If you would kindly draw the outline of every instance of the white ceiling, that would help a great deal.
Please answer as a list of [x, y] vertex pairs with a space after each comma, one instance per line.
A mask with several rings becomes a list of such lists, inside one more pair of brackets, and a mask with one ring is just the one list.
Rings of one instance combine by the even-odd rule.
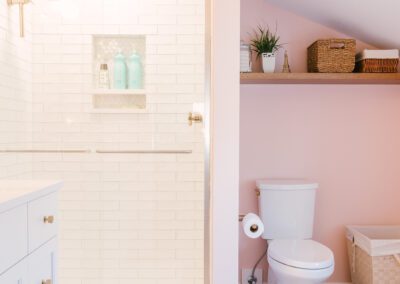
[[291, 11], [297, 14], [301, 15], [321, 24], [356, 38], [379, 48], [400, 48], [400, 0], [265, 0], [268, 2]]

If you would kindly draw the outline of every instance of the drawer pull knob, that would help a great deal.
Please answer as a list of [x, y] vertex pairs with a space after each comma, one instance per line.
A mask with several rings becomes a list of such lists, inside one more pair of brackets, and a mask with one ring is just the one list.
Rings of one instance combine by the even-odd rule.
[[42, 280], [42, 284], [52, 284], [52, 280], [48, 279], [50, 280]]
[[[55, 220], [54, 216], [45, 216], [43, 220], [44, 220], [44, 223], [50, 224], [54, 223], [54, 218]], [[47, 284], [51, 284], [51, 282], [49, 283], [44, 283]], [[47, 280], [50, 281], [52, 280]]]

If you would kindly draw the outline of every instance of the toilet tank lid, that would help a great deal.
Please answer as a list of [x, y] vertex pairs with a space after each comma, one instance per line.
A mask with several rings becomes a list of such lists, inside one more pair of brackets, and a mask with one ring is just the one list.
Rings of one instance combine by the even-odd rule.
[[259, 190], [314, 190], [318, 188], [318, 183], [307, 181], [309, 180], [301, 179], [261, 179], [263, 180], [258, 180], [256, 181], [257, 187]]

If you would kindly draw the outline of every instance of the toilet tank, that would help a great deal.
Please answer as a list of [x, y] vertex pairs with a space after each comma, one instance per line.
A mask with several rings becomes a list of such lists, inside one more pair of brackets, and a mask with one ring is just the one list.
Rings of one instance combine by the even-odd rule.
[[267, 180], [257, 180], [257, 187], [260, 193], [258, 198], [259, 204], [259, 214], [265, 229], [262, 238], [267, 239], [305, 239], [312, 238], [313, 232], [314, 217], [315, 197], [318, 184], [304, 180], [285, 180], [267, 179]]

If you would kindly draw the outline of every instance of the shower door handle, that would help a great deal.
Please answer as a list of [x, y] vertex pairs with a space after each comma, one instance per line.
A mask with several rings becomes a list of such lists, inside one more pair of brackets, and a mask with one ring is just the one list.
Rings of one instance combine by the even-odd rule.
[[195, 123], [201, 123], [203, 120], [203, 118], [201, 114], [199, 113], [194, 113], [190, 112], [188, 116], [188, 120], [189, 126], [192, 126], [194, 122]]

